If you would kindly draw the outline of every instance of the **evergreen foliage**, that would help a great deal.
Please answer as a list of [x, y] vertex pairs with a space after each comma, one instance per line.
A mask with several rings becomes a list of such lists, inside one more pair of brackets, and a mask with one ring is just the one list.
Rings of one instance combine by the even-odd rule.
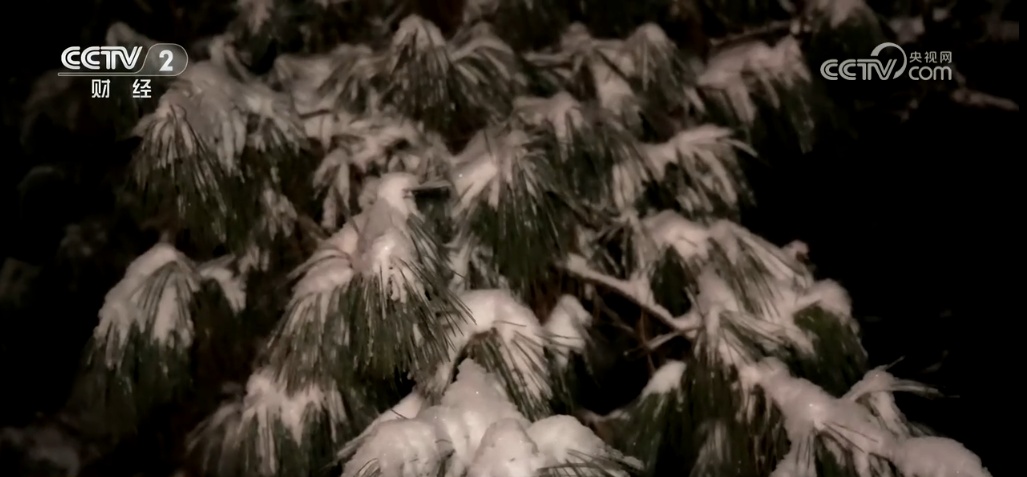
[[[825, 58], [858, 57], [885, 40], [885, 28], [862, 0], [792, 2], [467, 0], [445, 3], [350, 0], [239, 0], [237, 18], [224, 33], [203, 44], [182, 76], [156, 81], [160, 98], [120, 115], [132, 119], [124, 131], [136, 142], [126, 203], [161, 226], [162, 240], [132, 263], [121, 282], [108, 294], [76, 389], [76, 404], [102, 416], [103, 432], [126, 439], [162, 406], [173, 405], [215, 380], [245, 379], [244, 390], [224, 401], [189, 436], [180, 462], [198, 475], [242, 477], [369, 476], [522, 477], [559, 474], [824, 477], [990, 476], [970, 450], [909, 423], [895, 405], [893, 392], [934, 392], [868, 366], [847, 294], [836, 282], [815, 279], [800, 242], [778, 247], [738, 224], [741, 212], [755, 201], [745, 171], [764, 151], [808, 152], [848, 105], [832, 103], [814, 74]], [[604, 417], [591, 414], [577, 403], [604, 343], [592, 327], [613, 313], [627, 318], [655, 365], [647, 387], [631, 404]], [[112, 44], [147, 45], [153, 41], [119, 23], [107, 35]], [[253, 362], [245, 372], [203, 373], [239, 359]], [[230, 340], [259, 340], [257, 352], [231, 349]]]

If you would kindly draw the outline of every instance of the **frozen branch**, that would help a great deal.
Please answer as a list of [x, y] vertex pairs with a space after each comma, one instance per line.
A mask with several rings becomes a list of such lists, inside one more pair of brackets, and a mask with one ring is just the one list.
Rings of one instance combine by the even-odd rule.
[[954, 79], [959, 88], [949, 94], [951, 98], [956, 103], [969, 107], [984, 108], [992, 108], [1018, 112], [1019, 108], [1017, 103], [1010, 99], [989, 94], [982, 91], [972, 89], [967, 87], [967, 79], [960, 71], [954, 71]]
[[698, 330], [700, 324], [695, 316], [685, 314], [676, 318], [663, 306], [655, 302], [650, 291], [644, 290], [636, 283], [615, 278], [597, 271], [588, 266], [584, 257], [572, 254], [562, 267], [569, 272], [585, 280], [606, 286], [616, 291], [671, 328], [676, 331], [671, 335], [687, 335]]
[[721, 50], [736, 44], [752, 40], [769, 36], [783, 36], [793, 30], [793, 27], [796, 23], [792, 20], [783, 20], [769, 23], [760, 27], [751, 29], [738, 34], [730, 35], [720, 38], [715, 38], [711, 40], [711, 45], [714, 50]]
[[969, 107], [980, 108], [990, 108], [1016, 112], [1020, 111], [1017, 103], [1010, 99], [992, 95], [981, 91], [970, 89], [965, 87], [961, 87], [950, 94], [951, 99], [958, 104]]

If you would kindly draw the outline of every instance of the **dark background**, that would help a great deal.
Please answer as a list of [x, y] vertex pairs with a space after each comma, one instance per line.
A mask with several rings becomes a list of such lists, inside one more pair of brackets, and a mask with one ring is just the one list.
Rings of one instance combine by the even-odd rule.
[[[908, 415], [965, 444], [999, 477], [1009, 461], [1008, 444], [1018, 431], [1009, 383], [1018, 383], [1018, 354], [1012, 348], [1022, 315], [1015, 285], [1019, 285], [1022, 209], [1013, 208], [1021, 186], [1022, 130], [1018, 112], [963, 106], [950, 99], [951, 88], [898, 83], [889, 91], [868, 93], [870, 106], [850, 115], [847, 132], [821, 141], [814, 153], [767, 158], [772, 166], [753, 172], [759, 208], [746, 214], [746, 225], [779, 244], [798, 239], [808, 243], [819, 276], [837, 279], [853, 296], [856, 314], [864, 325], [864, 342], [874, 364], [897, 363], [894, 374], [937, 384], [949, 397], [930, 402], [899, 402]], [[113, 212], [112, 185], [127, 154], [117, 147], [101, 113], [85, 113], [74, 134], [60, 127], [37, 127], [28, 145], [22, 136], [22, 107], [33, 79], [56, 65], [60, 50], [70, 45], [99, 44], [110, 21], [122, 20], [151, 37], [182, 43], [221, 31], [232, 12], [226, 7], [198, 15], [199, 2], [184, 0], [177, 6], [152, 6], [149, 13], [135, 1], [63, 2], [44, 0], [19, 5], [25, 12], [2, 19], [8, 75], [2, 98], [3, 128], [0, 132], [0, 221], [7, 225], [0, 237], [0, 256], [19, 261], [30, 276], [17, 282], [28, 285], [0, 308], [0, 378], [7, 401], [0, 409], [0, 427], [25, 425], [39, 413], [50, 413], [62, 407], [105, 292], [119, 279], [125, 264], [154, 240], [127, 218]], [[1018, 45], [976, 41], [980, 33], [963, 28], [934, 35], [935, 50], [948, 50], [972, 87], [1019, 102], [1022, 77]], [[67, 226], [94, 219], [103, 237], [91, 257], [58, 258], [57, 248]], [[613, 372], [608, 378], [624, 396], [605, 396], [612, 404], [635, 395], [644, 383], [637, 374]], [[971, 19], [989, 2], [961, 2]], [[26, 180], [33, 166], [55, 166]], [[1006, 19], [1018, 21], [1016, 3], [1007, 8]], [[191, 15], [175, 15], [175, 7], [191, 10]]]

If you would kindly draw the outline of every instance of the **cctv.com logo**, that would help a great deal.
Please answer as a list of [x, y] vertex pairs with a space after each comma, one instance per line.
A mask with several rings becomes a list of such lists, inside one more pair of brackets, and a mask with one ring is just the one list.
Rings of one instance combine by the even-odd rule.
[[[921, 53], [914, 53], [911, 58], [899, 45], [889, 42], [878, 45], [871, 53], [869, 59], [850, 59], [841, 61], [834, 59], [825, 61], [820, 68], [821, 75], [828, 80], [882, 80], [897, 79], [905, 73], [910, 80], [952, 80], [953, 76], [952, 67], [948, 65], [928, 64], [913, 64], [921, 61]], [[887, 59], [883, 61], [878, 58], [886, 48], [893, 48], [897, 50], [901, 63], [896, 59]], [[936, 58], [936, 53], [927, 53], [927, 58]]]

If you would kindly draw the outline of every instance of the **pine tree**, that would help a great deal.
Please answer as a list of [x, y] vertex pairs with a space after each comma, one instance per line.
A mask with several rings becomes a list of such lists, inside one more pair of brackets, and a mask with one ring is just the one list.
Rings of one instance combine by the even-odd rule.
[[[765, 151], [808, 152], [848, 104], [838, 104], [814, 75], [824, 58], [858, 57], [887, 39], [888, 29], [862, 0], [793, 2], [472, 0], [447, 2], [239, 0], [237, 18], [225, 33], [204, 44], [181, 76], [157, 81], [153, 105], [119, 97], [119, 115], [137, 142], [130, 170], [129, 205], [161, 227], [162, 240], [133, 262], [101, 308], [75, 397], [80, 405], [99, 413], [107, 434], [126, 436], [166, 406], [192, 399], [221, 399], [220, 380], [245, 379], [245, 387], [214, 410], [189, 435], [183, 453], [200, 475], [286, 477], [321, 475], [336, 464], [344, 477], [434, 475], [492, 477], [573, 473], [804, 477], [875, 477], [988, 476], [979, 458], [959, 444], [909, 422], [895, 405], [894, 392], [937, 393], [868, 365], [847, 294], [836, 282], [814, 278], [803, 243], [776, 246], [739, 225], [741, 211], [755, 200], [744, 173]], [[581, 386], [606, 348], [594, 325], [605, 320], [638, 334], [655, 367], [646, 389], [628, 406], [602, 417], [579, 406]], [[156, 42], [118, 23], [108, 31], [109, 43], [149, 46]]]

